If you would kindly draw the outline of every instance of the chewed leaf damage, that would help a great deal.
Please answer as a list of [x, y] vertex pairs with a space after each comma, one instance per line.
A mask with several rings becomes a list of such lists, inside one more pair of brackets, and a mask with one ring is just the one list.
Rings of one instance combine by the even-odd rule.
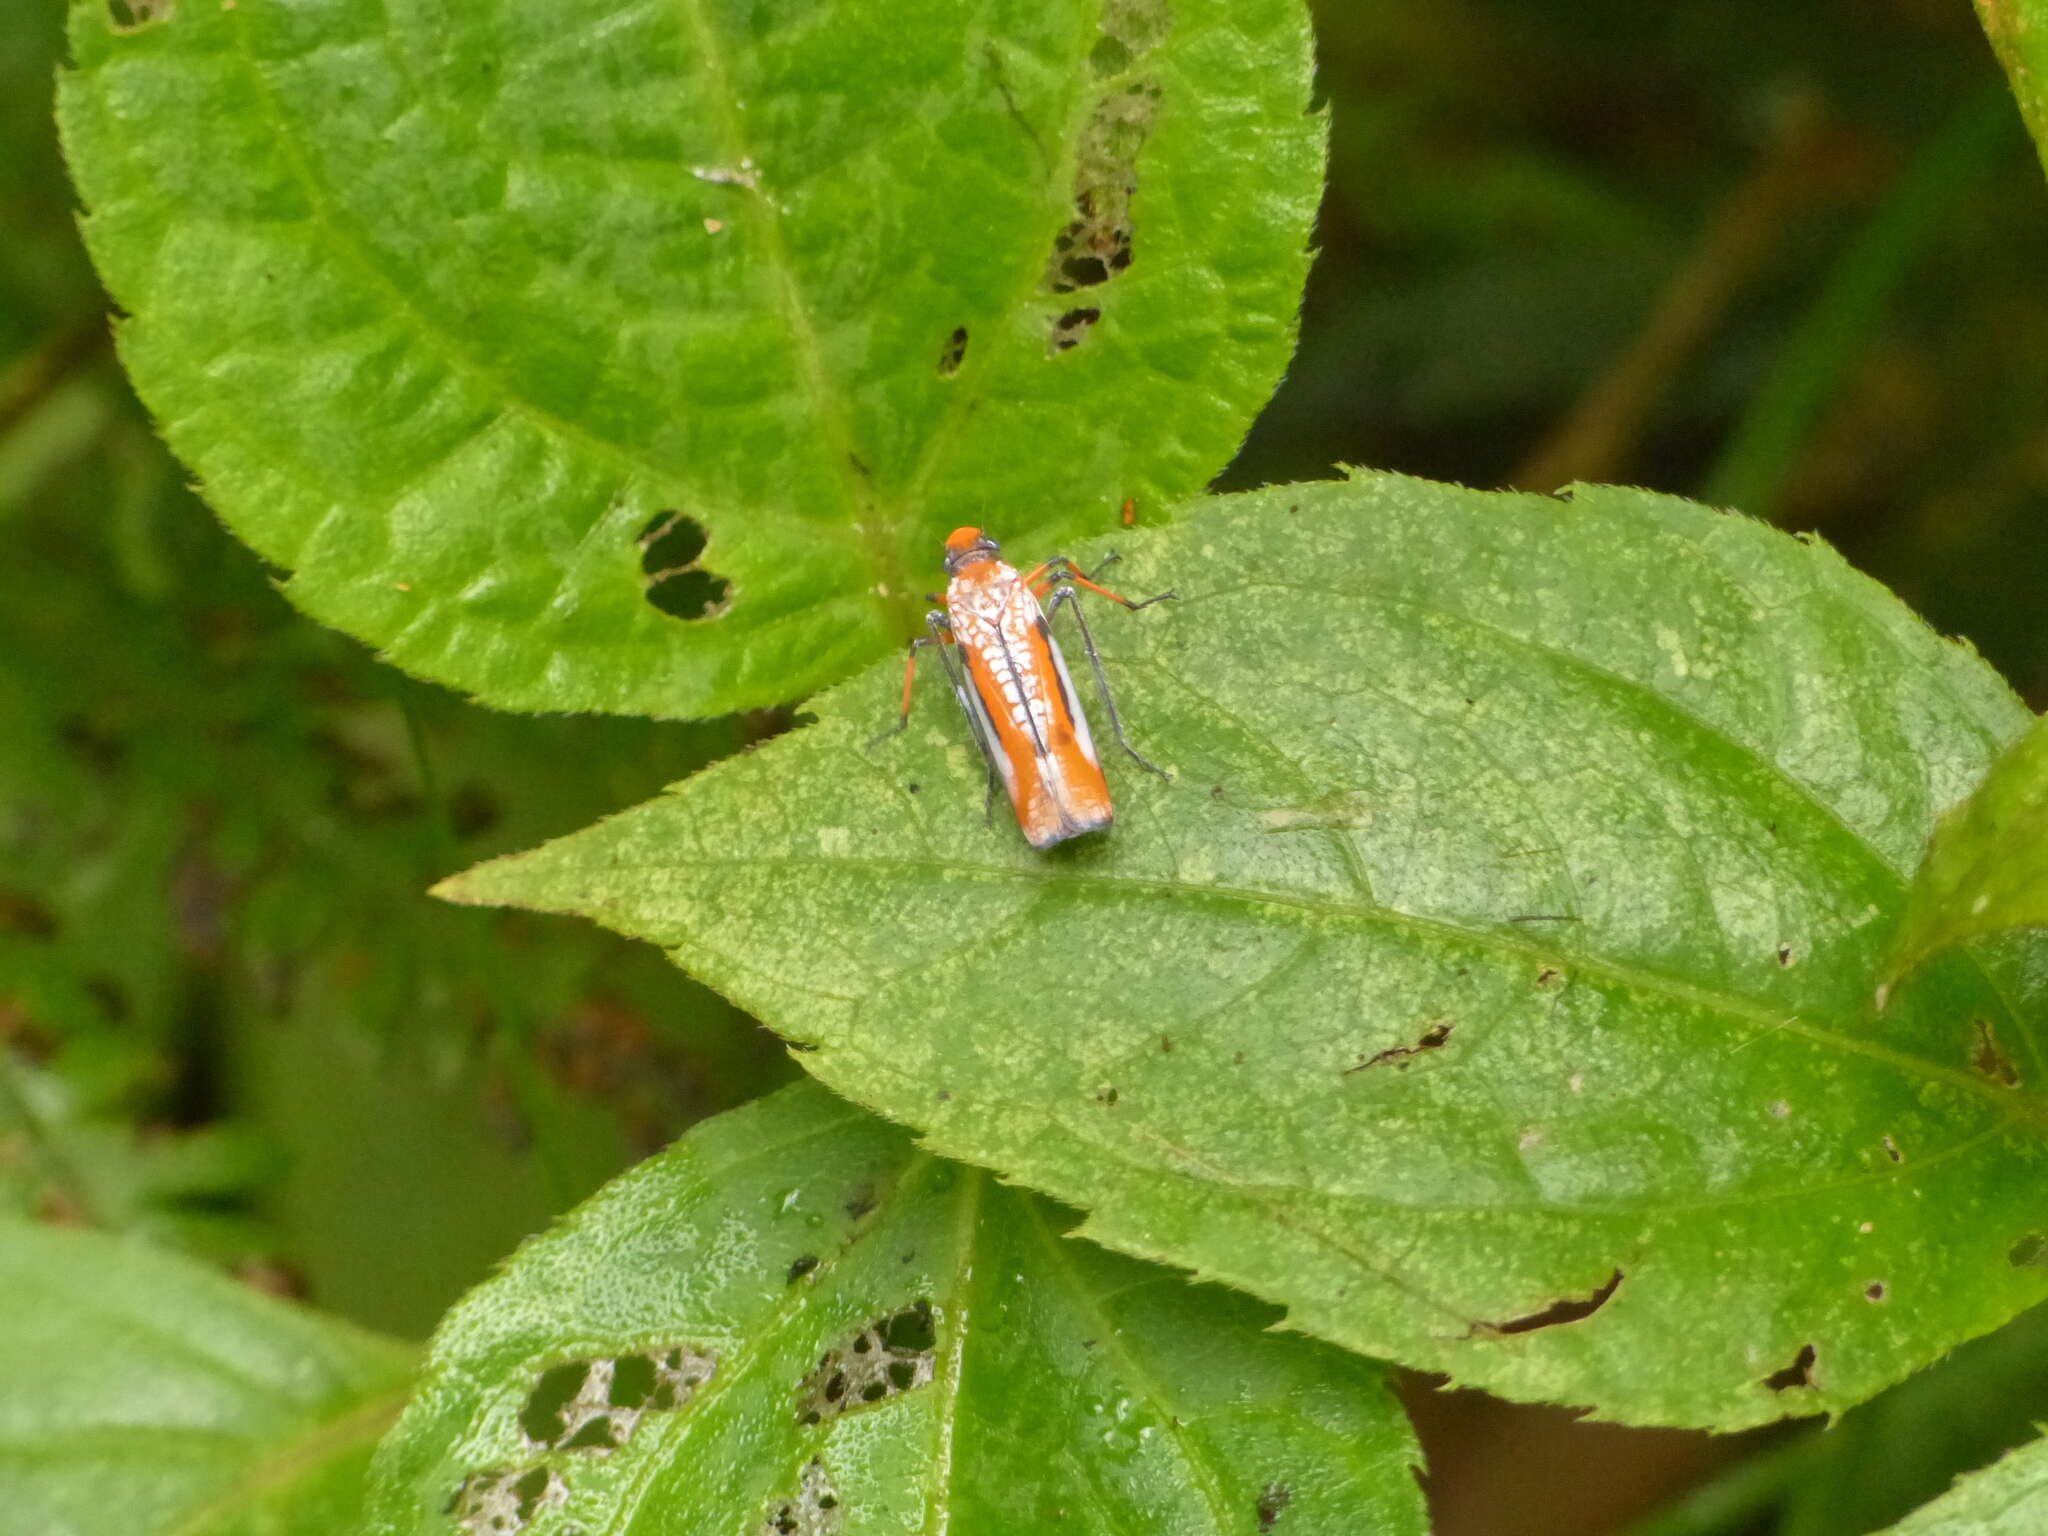
[[[1171, 30], [1173, 16], [1163, 0], [1114, 0], [1104, 8], [1098, 37], [1089, 56], [1090, 71], [1103, 85], [1075, 144], [1071, 218], [1055, 236], [1043, 278], [1044, 291], [1055, 296], [1101, 287], [1132, 266], [1137, 248], [1133, 207], [1139, 184], [1137, 161], [1155, 125], [1163, 94], [1157, 81], [1131, 75], [1146, 55], [1159, 46]], [[1047, 355], [1055, 356], [1081, 346], [1102, 316], [1101, 307], [1072, 305], [1048, 315]]]
[[757, 1536], [826, 1536], [840, 1529], [844, 1512], [821, 1460], [813, 1458], [802, 1470], [796, 1495], [777, 1503], [759, 1528]]
[[542, 1509], [562, 1503], [567, 1489], [560, 1475], [545, 1467], [535, 1467], [483, 1470], [465, 1480], [450, 1499], [447, 1510], [470, 1536], [511, 1536], [525, 1529]]
[[700, 561], [710, 538], [701, 523], [679, 511], [669, 509], [657, 515], [637, 537], [647, 601], [663, 613], [689, 622], [717, 617], [729, 608], [730, 583], [723, 577], [702, 567]]
[[673, 1411], [683, 1406], [717, 1368], [714, 1356], [680, 1345], [657, 1351], [566, 1362], [544, 1371], [522, 1409], [519, 1424], [529, 1443], [538, 1449], [610, 1451], [625, 1443], [644, 1414]]
[[1623, 1270], [1616, 1268], [1609, 1279], [1584, 1297], [1562, 1297], [1546, 1306], [1519, 1317], [1499, 1322], [1476, 1323], [1471, 1330], [1473, 1337], [1510, 1336], [1575, 1323], [1590, 1317], [1604, 1306], [1617, 1290], [1624, 1279]]
[[931, 1383], [936, 1372], [934, 1312], [929, 1300], [920, 1300], [911, 1307], [863, 1326], [842, 1344], [826, 1351], [799, 1387], [798, 1422], [816, 1425], [850, 1410], [872, 1405]]

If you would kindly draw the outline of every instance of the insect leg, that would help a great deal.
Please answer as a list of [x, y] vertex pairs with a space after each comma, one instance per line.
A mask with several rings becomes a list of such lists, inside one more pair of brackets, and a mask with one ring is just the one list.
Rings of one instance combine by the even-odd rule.
[[1166, 780], [1171, 781], [1171, 775], [1138, 753], [1129, 741], [1114, 702], [1106, 674], [1074, 588], [1068, 585], [1060, 585], [1048, 604], [1048, 618], [1063, 606], [1070, 607], [1073, 611], [1112, 731], [1118, 743], [1140, 766]]
[[935, 638], [927, 643], [940, 643], [939, 656], [946, 670], [956, 701], [967, 721], [970, 733], [984, 760], [987, 778], [985, 798], [985, 821], [992, 824], [996, 790], [999, 780], [995, 743], [991, 740], [988, 728], [974, 703], [964, 665], [948, 647], [954, 639], [944, 611], [935, 610], [927, 614], [927, 622]]
[[927, 614], [927, 626], [932, 632], [929, 636], [913, 638], [908, 645], [898, 724], [869, 739], [864, 748], [870, 750], [885, 740], [906, 730], [909, 723], [917, 657], [920, 650], [928, 645], [951, 643], [950, 629], [944, 626], [944, 615], [936, 610]]
[[[1051, 586], [1064, 582], [1072, 582], [1108, 598], [1126, 608], [1135, 611], [1160, 601], [1177, 598], [1177, 593], [1169, 590], [1141, 600], [1133, 600], [1099, 585], [1087, 574], [1082, 573], [1071, 557], [1058, 556], [1045, 561], [1025, 578], [1027, 586], [1047, 578]], [[1099, 573], [1121, 557], [1112, 551], [1098, 564], [1095, 574]]]

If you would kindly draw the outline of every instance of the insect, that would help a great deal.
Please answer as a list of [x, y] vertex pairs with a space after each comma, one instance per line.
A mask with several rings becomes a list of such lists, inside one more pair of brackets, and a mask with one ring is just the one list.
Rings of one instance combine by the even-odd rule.
[[1091, 732], [1047, 617], [1071, 606], [1111, 729], [1119, 745], [1141, 766], [1165, 779], [1169, 776], [1130, 746], [1078, 598], [1081, 587], [1135, 610], [1175, 596], [1171, 591], [1135, 601], [1103, 588], [1066, 557], [1051, 558], [1024, 575], [1000, 558], [999, 544], [978, 528], [962, 527], [947, 537], [945, 563], [949, 580], [942, 607], [926, 614], [928, 634], [909, 642], [899, 723], [870, 742], [870, 746], [907, 729], [919, 650], [935, 645], [989, 772], [989, 808], [998, 779], [1007, 792], [1027, 841], [1040, 850], [1109, 825], [1114, 813]]

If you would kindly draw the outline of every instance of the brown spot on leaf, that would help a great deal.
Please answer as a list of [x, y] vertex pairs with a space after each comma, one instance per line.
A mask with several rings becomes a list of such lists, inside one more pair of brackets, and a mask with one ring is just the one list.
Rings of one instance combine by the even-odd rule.
[[1292, 1501], [1292, 1490], [1284, 1483], [1274, 1482], [1265, 1486], [1256, 1505], [1256, 1514], [1259, 1530], [1264, 1533], [1273, 1530], [1280, 1516]]
[[1345, 1069], [1345, 1076], [1384, 1064], [1392, 1064], [1398, 1069], [1405, 1070], [1411, 1059], [1443, 1047], [1456, 1026], [1450, 1020], [1439, 1019], [1428, 1025], [1417, 1038], [1414, 1043], [1386, 1048], [1368, 1058], [1362, 1058], [1352, 1066]]
[[2000, 1048], [1990, 1021], [1980, 1018], [1972, 1020], [1973, 1040], [1969, 1059], [1972, 1069], [2008, 1087], [2018, 1085], [2019, 1076], [2011, 1060]]

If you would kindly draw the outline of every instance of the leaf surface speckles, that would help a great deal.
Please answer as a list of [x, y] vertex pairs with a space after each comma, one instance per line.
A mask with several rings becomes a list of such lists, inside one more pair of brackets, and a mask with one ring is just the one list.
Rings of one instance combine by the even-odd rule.
[[2029, 720], [1998, 678], [1828, 551], [1743, 519], [1641, 492], [1580, 488], [1571, 499], [1496, 495], [1382, 476], [1222, 499], [1168, 531], [1126, 539], [1117, 586], [1136, 595], [1174, 586], [1182, 601], [1095, 621], [1136, 744], [1177, 774], [1164, 785], [1110, 758], [1118, 826], [1049, 858], [982, 822], [980, 768], [938, 688], [899, 740], [862, 752], [891, 706], [883, 668], [817, 701], [818, 723], [583, 833], [452, 881], [455, 898], [578, 912], [671, 949], [677, 961], [813, 1051], [800, 1059], [832, 1087], [924, 1132], [933, 1149], [988, 1166], [1086, 1209], [1090, 1236], [1284, 1302], [1294, 1327], [1517, 1397], [1563, 1399], [1623, 1420], [1730, 1427], [1850, 1405], [2048, 1293], [2048, 1273], [2008, 1257], [2042, 1225], [2048, 1130], [2037, 1079], [1980, 1070], [1979, 1019], [2017, 1062], [2039, 1051], [2025, 1007], [1964, 963], [1925, 968], [1878, 1012], [1875, 994], [1929, 833]]
[[1284, 1508], [1299, 1529], [1423, 1535], [1413, 1440], [1379, 1368], [1317, 1343], [1263, 1331], [1267, 1308], [1063, 1236], [1070, 1219], [1041, 1199], [917, 1150], [904, 1133], [804, 1082], [699, 1127], [668, 1152], [612, 1183], [457, 1308], [438, 1334], [420, 1394], [379, 1452], [378, 1531], [518, 1536], [696, 1530], [783, 1536], [953, 1530], [987, 1536], [1158, 1531], [1214, 1536], [1257, 1529], [1264, 1510]]
[[909, 634], [925, 555], [952, 525], [987, 520], [1049, 539], [1112, 526], [1124, 496], [1153, 507], [1196, 492], [1226, 463], [1289, 356], [1322, 166], [1322, 121], [1307, 111], [1311, 57], [1301, 0], [920, 0], [905, 4], [731, 4], [716, 0], [500, 0], [457, 6], [334, 0], [165, 7], [140, 26], [113, 27], [100, 0], [75, 0], [61, 118], [96, 263], [126, 312], [121, 352], [144, 398], [229, 525], [289, 576], [293, 601], [411, 670], [505, 707], [698, 716], [787, 699], [844, 676]]

